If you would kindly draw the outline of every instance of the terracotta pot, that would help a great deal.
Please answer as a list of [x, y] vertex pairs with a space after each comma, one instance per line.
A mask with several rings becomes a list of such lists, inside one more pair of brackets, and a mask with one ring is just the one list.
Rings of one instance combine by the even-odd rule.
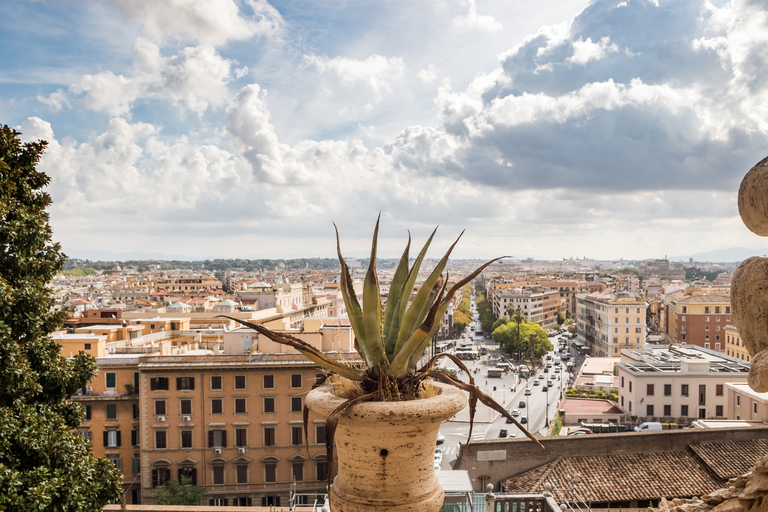
[[[442, 505], [444, 493], [434, 472], [434, 453], [437, 435], [441, 422], [450, 418], [466, 406], [466, 398], [463, 392], [449, 385], [434, 383], [442, 392], [436, 397], [404, 402], [368, 402], [356, 404], [348, 409], [339, 421], [335, 436], [335, 456], [339, 469], [329, 492], [331, 512], [383, 511], [396, 512], [423, 512], [438, 511]], [[307, 396], [306, 404], [318, 417], [325, 418], [346, 400], [334, 396], [327, 387], [312, 390]]]

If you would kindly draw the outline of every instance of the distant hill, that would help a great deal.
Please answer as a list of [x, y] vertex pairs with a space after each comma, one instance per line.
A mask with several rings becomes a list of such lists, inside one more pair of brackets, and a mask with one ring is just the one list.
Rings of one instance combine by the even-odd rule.
[[670, 257], [669, 261], [680, 261], [687, 262], [691, 257], [694, 261], [705, 262], [739, 262], [753, 256], [758, 256], [765, 257], [768, 253], [768, 248], [756, 249], [750, 249], [737, 247], [696, 253], [691, 255]]

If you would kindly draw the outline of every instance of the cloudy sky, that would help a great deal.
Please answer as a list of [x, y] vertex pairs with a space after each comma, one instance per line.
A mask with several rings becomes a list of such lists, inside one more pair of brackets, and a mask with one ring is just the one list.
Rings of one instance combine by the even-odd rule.
[[768, 153], [768, 8], [763, 0], [441, 0], [372, 2], [360, 0], [103, 0], [13, 0], [0, 3], [3, 50], [0, 62], [0, 122], [21, 130], [24, 138], [50, 141], [41, 166], [51, 177], [53, 234], [70, 256], [95, 258], [107, 251], [122, 254], [136, 251], [200, 258], [248, 258], [333, 257], [333, 221], [339, 226], [344, 253], [364, 256], [378, 211], [382, 213], [381, 256], [397, 256], [410, 230], [417, 244], [439, 223], [435, 255], [465, 228], [456, 257], [536, 257], [653, 258], [735, 247], [760, 248], [766, 243], [744, 227], [737, 214], [736, 193], [742, 176]]

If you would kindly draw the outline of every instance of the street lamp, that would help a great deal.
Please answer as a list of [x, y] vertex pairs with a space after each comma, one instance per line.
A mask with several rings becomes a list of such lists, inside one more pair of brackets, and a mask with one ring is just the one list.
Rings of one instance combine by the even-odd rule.
[[545, 428], [548, 428], [549, 424], [548, 415], [549, 415], [548, 411], [549, 403], [549, 389], [547, 389], [546, 395], [546, 399], [545, 418]]

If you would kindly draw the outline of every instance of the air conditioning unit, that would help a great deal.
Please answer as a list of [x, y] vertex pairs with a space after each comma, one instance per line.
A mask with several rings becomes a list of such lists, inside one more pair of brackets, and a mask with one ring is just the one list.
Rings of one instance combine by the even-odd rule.
[[214, 449], [214, 454], [219, 454], [219, 456], [222, 452], [223, 451], [219, 448], [215, 448], [217, 449]]
[[238, 448], [238, 453], [243, 454], [246, 452], [246, 448], [242, 447], [240, 448]]
[[162, 422], [164, 422], [166, 418], [164, 417], [166, 416], [157, 416], [157, 421]]
[[191, 421], [191, 416], [183, 416], [183, 420], [184, 422], [188, 422]]

